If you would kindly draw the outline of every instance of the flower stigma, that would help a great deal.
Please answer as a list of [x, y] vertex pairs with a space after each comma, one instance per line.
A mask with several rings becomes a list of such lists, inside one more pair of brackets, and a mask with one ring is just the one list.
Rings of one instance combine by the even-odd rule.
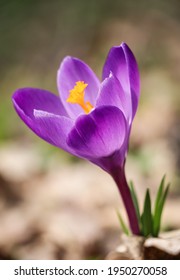
[[73, 89], [69, 91], [70, 93], [70, 94], [66, 101], [70, 103], [79, 104], [87, 115], [93, 108], [92, 104], [89, 101], [85, 102], [84, 99], [85, 94], [85, 90], [88, 85], [89, 84], [84, 83], [84, 81], [77, 81]]

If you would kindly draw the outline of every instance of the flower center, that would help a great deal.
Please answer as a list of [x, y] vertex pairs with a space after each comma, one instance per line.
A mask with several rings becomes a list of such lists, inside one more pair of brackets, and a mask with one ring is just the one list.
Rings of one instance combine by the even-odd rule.
[[70, 103], [79, 104], [82, 108], [84, 111], [84, 112], [88, 114], [93, 108], [92, 104], [89, 101], [85, 102], [84, 100], [85, 92], [85, 88], [89, 85], [83, 82], [85, 81], [77, 81], [73, 89], [69, 91], [70, 93], [70, 94], [66, 101]]

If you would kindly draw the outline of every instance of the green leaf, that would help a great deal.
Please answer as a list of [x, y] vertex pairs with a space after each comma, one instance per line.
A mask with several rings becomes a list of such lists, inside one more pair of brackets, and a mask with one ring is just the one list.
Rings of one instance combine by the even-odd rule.
[[141, 228], [141, 219], [140, 215], [139, 204], [136, 192], [134, 186], [133, 182], [131, 180], [129, 184], [132, 198], [136, 212], [140, 228]]
[[153, 221], [153, 236], [157, 237], [159, 233], [160, 228], [161, 220], [162, 213], [165, 202], [169, 189], [170, 184], [168, 184], [164, 192], [161, 193], [161, 198], [159, 199], [159, 203], [158, 203], [156, 208], [155, 208], [156, 210], [154, 214]]
[[121, 227], [123, 231], [126, 235], [129, 235], [129, 231], [121, 215], [119, 211], [117, 209], [116, 213], [117, 211], [117, 214]]
[[152, 234], [153, 225], [152, 221], [151, 204], [149, 189], [147, 189], [145, 198], [144, 203], [143, 213], [141, 217], [142, 227], [142, 232], [145, 237], [146, 237], [151, 234]]
[[162, 197], [162, 195], [164, 191], [165, 176], [166, 175], [164, 175], [160, 183], [156, 197], [155, 205], [154, 210], [154, 217], [157, 212], [159, 207], [159, 203]]

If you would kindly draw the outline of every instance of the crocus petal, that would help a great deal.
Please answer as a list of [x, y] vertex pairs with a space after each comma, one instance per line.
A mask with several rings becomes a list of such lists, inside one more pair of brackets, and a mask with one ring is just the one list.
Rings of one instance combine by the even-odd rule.
[[112, 72], [119, 80], [126, 94], [130, 97], [129, 102], [131, 102], [132, 110], [132, 120], [137, 110], [137, 109], [140, 91], [140, 80], [138, 68], [137, 63], [133, 54], [129, 48], [124, 42], [120, 46], [116, 46], [111, 48], [107, 57], [103, 70], [103, 79], [104, 79], [109, 76], [110, 72]]
[[34, 117], [34, 110], [39, 110], [44, 111], [55, 114], [56, 115], [68, 116], [67, 113], [64, 108], [59, 97], [46, 90], [39, 89], [33, 88], [23, 88], [16, 90], [16, 91], [13, 95], [12, 99], [15, 104], [17, 104], [20, 109], [23, 110], [24, 114], [32, 118]]
[[[21, 119], [25, 122], [27, 126], [31, 129], [40, 137], [49, 143], [65, 150], [75, 155], [75, 153], [68, 146], [66, 142], [67, 135], [72, 128], [74, 123], [69, 117], [65, 116], [66, 113], [60, 102], [58, 97], [46, 91], [35, 89], [21, 89], [16, 91], [12, 98], [14, 106], [17, 112]], [[60, 116], [63, 112], [64, 116]], [[39, 111], [39, 108], [44, 109]], [[46, 109], [48, 111], [42, 111]]]
[[69, 91], [73, 89], [77, 81], [83, 81], [88, 84], [87, 88], [85, 90], [85, 101], [89, 101], [93, 106], [95, 105], [95, 101], [97, 97], [100, 82], [94, 73], [90, 68], [90, 67], [80, 60], [76, 58], [71, 57], [67, 56], [62, 62], [58, 71], [57, 78], [57, 82], [58, 88], [62, 102], [67, 111], [72, 118], [76, 118], [79, 114], [84, 113], [82, 108], [77, 104], [72, 104], [66, 101], [69, 96]]
[[69, 134], [67, 140], [68, 145], [75, 150], [79, 156], [89, 159], [93, 159], [110, 156], [116, 151], [120, 149], [122, 146], [126, 137], [126, 121], [122, 111], [119, 110], [119, 108], [112, 106], [102, 106], [93, 110], [90, 114], [86, 115], [80, 115], [76, 121], [75, 125]]
[[74, 122], [69, 118], [63, 116], [59, 116], [48, 113], [41, 111], [36, 110], [35, 109], [34, 114], [35, 119], [31, 120], [29, 124], [30, 128], [40, 137], [42, 138], [49, 143], [62, 149], [74, 155], [76, 155], [76, 154], [67, 144], [66, 139], [68, 134], [72, 128], [74, 124]]
[[109, 105], [118, 107], [124, 114], [128, 122], [129, 122], [130, 114], [131, 110], [130, 105], [128, 101], [127, 95], [125, 93], [118, 79], [111, 73], [110, 76], [103, 81], [100, 87], [99, 95], [97, 99], [96, 106], [96, 107], [104, 105]]

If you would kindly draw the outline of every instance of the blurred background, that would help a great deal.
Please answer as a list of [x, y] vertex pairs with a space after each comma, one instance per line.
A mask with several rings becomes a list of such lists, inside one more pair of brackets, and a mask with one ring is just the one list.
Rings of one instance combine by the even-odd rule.
[[46, 89], [58, 94], [56, 86], [56, 73], [63, 56], [69, 55], [77, 57], [87, 62], [100, 78], [103, 64], [110, 47], [117, 45], [124, 41], [129, 45], [135, 55], [139, 65], [141, 76], [141, 97], [138, 111], [133, 124], [126, 170], [128, 180], [133, 179], [142, 206], [145, 189], [149, 187], [153, 198], [156, 193], [159, 182], [164, 174], [171, 183], [170, 193], [164, 211], [162, 223], [162, 231], [180, 228], [180, 148], [180, 12], [180, 0], [154, 0], [150, 1], [94, 0], [89, 1], [73, 0], [0, 0], [0, 164], [0, 259], [101, 259], [118, 245], [121, 232], [115, 209], [120, 209], [122, 215], [126, 218], [123, 206], [115, 185], [110, 176], [92, 164], [78, 159], [46, 143], [31, 132], [18, 117], [13, 108], [11, 100], [12, 93], [18, 88], [29, 86]]

